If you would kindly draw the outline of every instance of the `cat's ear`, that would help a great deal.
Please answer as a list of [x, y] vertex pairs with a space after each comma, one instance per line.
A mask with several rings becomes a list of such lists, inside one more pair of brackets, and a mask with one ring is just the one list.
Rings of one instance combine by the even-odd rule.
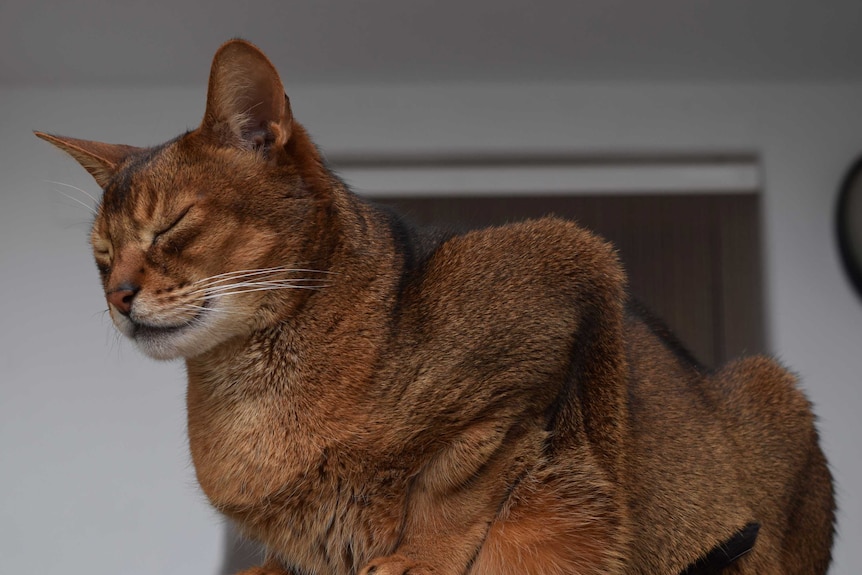
[[70, 155], [82, 165], [93, 177], [99, 185], [104, 188], [116, 172], [120, 164], [131, 155], [140, 152], [141, 148], [131, 146], [105, 143], [78, 139], [54, 135], [35, 131], [36, 136], [51, 143]]
[[231, 40], [220, 47], [214, 56], [209, 81], [205, 115], [200, 130], [221, 146], [231, 146], [247, 149], [282, 149], [291, 136], [292, 118], [289, 103], [282, 84], [273, 65], [257, 47], [243, 40]]

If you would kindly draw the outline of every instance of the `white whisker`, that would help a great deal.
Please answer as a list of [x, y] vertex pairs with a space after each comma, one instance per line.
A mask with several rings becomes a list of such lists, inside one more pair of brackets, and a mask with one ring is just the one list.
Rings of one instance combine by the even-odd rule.
[[244, 270], [240, 270], [219, 274], [198, 280], [194, 284], [201, 284], [209, 282], [218, 283], [222, 281], [228, 281], [232, 279], [238, 279], [242, 277], [249, 277], [259, 275], [282, 273], [308, 273], [331, 274], [335, 273], [330, 271], [301, 268], [290, 268], [283, 266], [255, 269]]
[[214, 286], [225, 283], [242, 279], [266, 276], [274, 276], [282, 271], [256, 271], [254, 272], [249, 272], [227, 276], [215, 279], [205, 280], [200, 280], [191, 285], [203, 289], [209, 286]]
[[284, 266], [274, 266], [276, 267], [264, 268], [257, 268], [231, 271], [217, 274], [197, 281], [201, 282], [227, 276], [232, 276], [237, 274], [258, 273], [262, 273], [282, 271], [282, 270], [289, 269]]
[[71, 188], [76, 190], [82, 193], [94, 202], [94, 204], [98, 204], [99, 202], [96, 198], [85, 190], [76, 186], [69, 184], [61, 182], [50, 180], [45, 180], [46, 182]]
[[219, 285], [204, 288], [200, 288], [206, 291], [214, 291], [226, 289], [230, 289], [234, 287], [242, 287], [270, 285], [292, 285], [296, 283], [321, 282], [323, 281], [322, 279], [312, 278], [290, 278], [286, 279], [270, 279], [243, 281], [229, 284]]
[[282, 286], [269, 286], [245, 289], [240, 289], [236, 291], [231, 291], [212, 294], [209, 296], [214, 298], [219, 297], [223, 297], [231, 295], [241, 294], [259, 291], [267, 291], [283, 289], [297, 289], [316, 290], [325, 287], [329, 287], [326, 285], [319, 286], [286, 285]]
[[[204, 312], [209, 313], [216, 313], [222, 315], [237, 315], [237, 311], [220, 308], [215, 308], [192, 304], [186, 304], [176, 308], [180, 311], [184, 311], [198, 313]], [[198, 318], [194, 318], [193, 321]]]
[[75, 197], [65, 193], [59, 190], [54, 190], [59, 194], [83, 206], [94, 215], [98, 215], [96, 209], [83, 201]]
[[265, 287], [280, 288], [302, 287], [307, 288], [322, 287], [330, 284], [323, 284], [323, 279], [311, 278], [289, 278], [287, 279], [271, 279], [247, 281], [236, 282], [227, 284], [206, 286], [191, 291], [185, 294], [188, 297], [194, 297], [198, 295], [203, 295], [207, 296], [217, 294], [221, 292], [247, 288]]

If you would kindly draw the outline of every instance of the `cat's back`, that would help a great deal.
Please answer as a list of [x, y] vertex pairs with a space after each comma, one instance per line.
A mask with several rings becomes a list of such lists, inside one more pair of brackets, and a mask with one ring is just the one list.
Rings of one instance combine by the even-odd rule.
[[[626, 319], [627, 359], [629, 364], [628, 403], [631, 436], [628, 463], [632, 511], [638, 528], [637, 564], [650, 565], [659, 559], [662, 542], [677, 537], [679, 552], [718, 545], [746, 525], [757, 524], [762, 526], [757, 545], [762, 548], [777, 547], [775, 526], [807, 522], [814, 526], [809, 532], [830, 534], [834, 514], [829, 472], [818, 444], [811, 407], [793, 375], [772, 358], [760, 355], [737, 359], [714, 371], [698, 364], [660, 324], [636, 311]], [[678, 536], [681, 525], [698, 537]], [[806, 572], [817, 572], [818, 564]]]
[[733, 360], [717, 369], [709, 369], [695, 359], [661, 322], [638, 310], [629, 310], [626, 321], [627, 354], [629, 365], [629, 406], [633, 430], [648, 429], [651, 433], [664, 432], [663, 441], [697, 446], [696, 438], [714, 442], [713, 454], [728, 460], [753, 459], [748, 467], [773, 459], [767, 466], [774, 469], [803, 464], [801, 460], [816, 443], [811, 405], [799, 387], [796, 377], [773, 358], [763, 355], [748, 356]]

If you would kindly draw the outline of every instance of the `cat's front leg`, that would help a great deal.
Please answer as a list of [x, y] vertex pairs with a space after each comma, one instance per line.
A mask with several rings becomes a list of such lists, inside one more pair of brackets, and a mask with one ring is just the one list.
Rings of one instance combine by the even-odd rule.
[[509, 427], [497, 420], [490, 419], [467, 427], [460, 435], [426, 461], [421, 472], [414, 480], [406, 506], [403, 525], [396, 548], [381, 550], [384, 554], [367, 558], [358, 575], [461, 575], [468, 572], [479, 551], [500, 508], [513, 486], [529, 467], [535, 465], [546, 435], [541, 427]]
[[360, 571], [359, 575], [434, 575], [437, 573], [430, 567], [420, 563], [404, 555], [397, 554], [376, 558], [371, 561]]

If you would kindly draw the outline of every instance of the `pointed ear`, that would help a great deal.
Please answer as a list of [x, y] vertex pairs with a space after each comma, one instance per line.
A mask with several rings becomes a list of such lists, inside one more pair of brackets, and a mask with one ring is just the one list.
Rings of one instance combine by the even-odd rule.
[[142, 149], [131, 146], [104, 143], [65, 137], [34, 131], [36, 136], [53, 144], [70, 155], [82, 165], [94, 178], [100, 187], [104, 188], [116, 172], [119, 165], [129, 156], [142, 151]]
[[205, 116], [200, 129], [219, 145], [239, 147], [245, 149], [275, 149], [283, 147], [291, 137], [292, 117], [288, 100], [282, 84], [274, 67], [264, 54], [255, 46], [243, 40], [232, 40], [221, 46], [214, 56], [209, 81]]

